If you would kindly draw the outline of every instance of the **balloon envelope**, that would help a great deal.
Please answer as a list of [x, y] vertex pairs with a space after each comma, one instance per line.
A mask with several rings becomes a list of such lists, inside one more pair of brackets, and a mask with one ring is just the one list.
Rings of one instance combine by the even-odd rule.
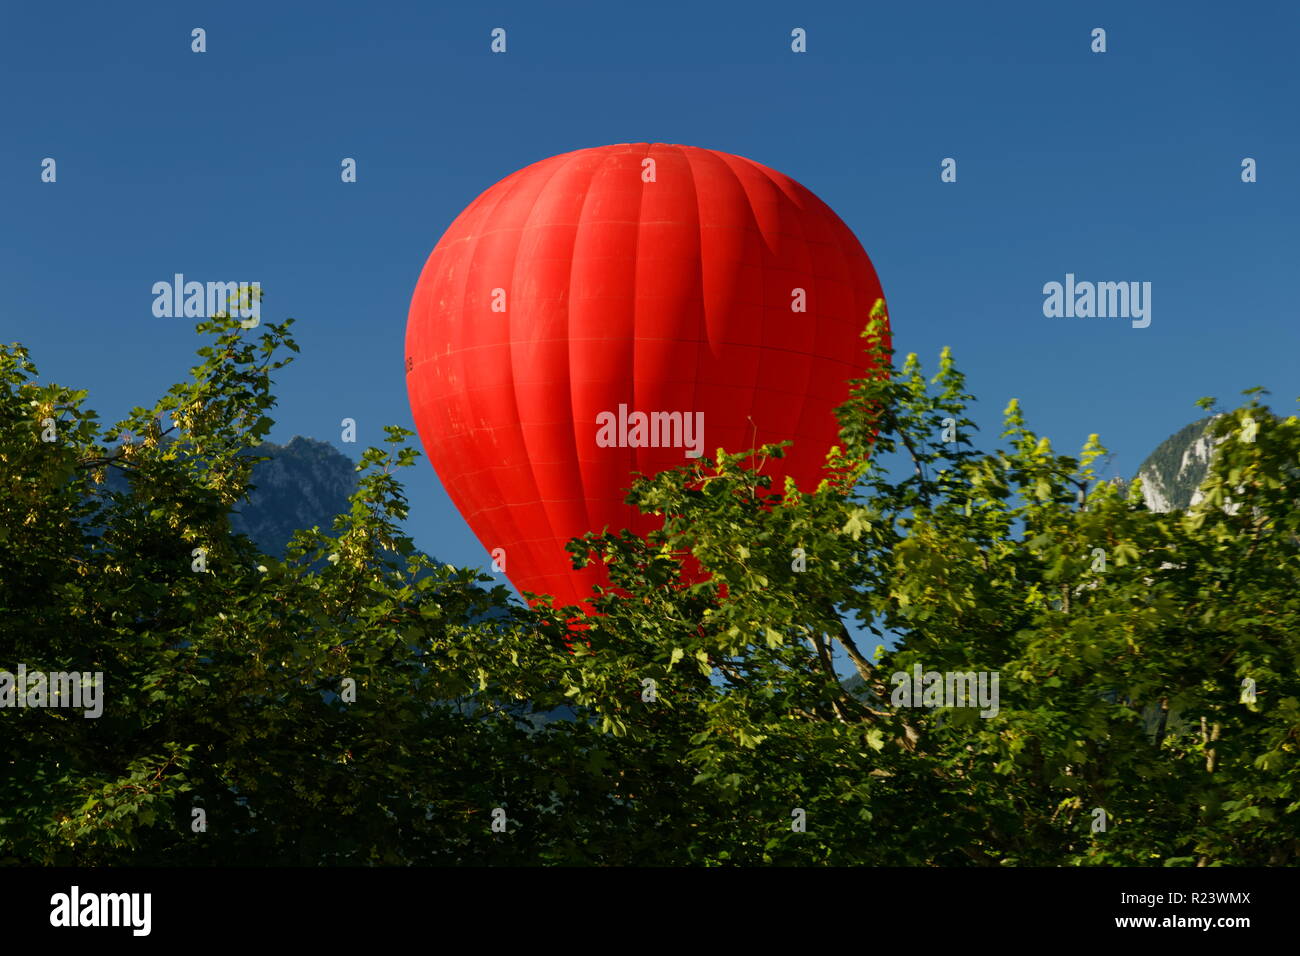
[[733, 452], [788, 439], [787, 457], [766, 464], [777, 490], [788, 473], [808, 492], [821, 480], [826, 451], [839, 439], [833, 409], [849, 397], [849, 380], [869, 370], [861, 333], [882, 291], [872, 263], [852, 232], [828, 206], [794, 180], [748, 159], [709, 149], [666, 144], [623, 144], [568, 152], [528, 166], [485, 190], [449, 226], [425, 264], [412, 298], [406, 336], [408, 392], [421, 441], [448, 494], [481, 542], [520, 590], [552, 594], [560, 604], [581, 604], [605, 578], [600, 567], [575, 571], [563, 544], [589, 531], [630, 529], [644, 535], [661, 521], [623, 502], [635, 472], [654, 474], [723, 448]]

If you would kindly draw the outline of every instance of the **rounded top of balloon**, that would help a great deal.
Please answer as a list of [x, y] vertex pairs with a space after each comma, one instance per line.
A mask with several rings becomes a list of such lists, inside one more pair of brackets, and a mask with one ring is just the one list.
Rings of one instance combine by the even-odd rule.
[[567, 152], [527, 166], [485, 190], [450, 225], [428, 257], [412, 298], [406, 336], [407, 387], [421, 441], [448, 494], [478, 537], [496, 571], [504, 572], [519, 589], [553, 596], [557, 604], [583, 604], [605, 579], [600, 565], [575, 571], [564, 544], [590, 530], [649, 532], [661, 521], [623, 502], [635, 472], [654, 474], [723, 448], [733, 452], [791, 439], [784, 458], [766, 464], [777, 489], [790, 474], [805, 492], [817, 487], [827, 451], [839, 438], [833, 410], [849, 398], [848, 379], [863, 377], [869, 368], [861, 335], [872, 307], [883, 297], [874, 268], [854, 234], [826, 204], [791, 178], [749, 159], [710, 149], [665, 144], [621, 144]]

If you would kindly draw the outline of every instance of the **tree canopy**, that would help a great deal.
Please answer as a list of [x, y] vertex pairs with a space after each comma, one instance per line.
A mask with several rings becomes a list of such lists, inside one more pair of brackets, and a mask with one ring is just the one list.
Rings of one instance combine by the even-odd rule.
[[[88, 392], [45, 382], [21, 345], [0, 349], [0, 671], [103, 673], [103, 715], [45, 706], [0, 708], [0, 862], [33, 864], [1166, 865], [1294, 864], [1300, 851], [1300, 545], [1300, 420], [1273, 415], [1257, 388], [1213, 426], [1220, 443], [1197, 507], [1160, 515], [1093, 472], [1105, 450], [1095, 434], [1077, 455], [1058, 454], [1013, 401], [1005, 410], [1005, 448], [977, 451], [964, 380], [947, 349], [928, 380], [914, 354], [895, 367], [878, 305], [863, 335], [882, 372], [856, 384], [819, 488], [772, 488], [763, 467], [783, 446], [719, 452], [633, 484], [628, 499], [665, 522], [649, 540], [607, 529], [570, 544], [575, 562], [604, 561], [612, 587], [580, 622], [576, 609], [524, 608], [486, 573], [434, 563], [401, 531], [408, 505], [397, 472], [417, 461], [408, 430], [389, 426], [384, 447], [365, 451], [350, 508], [328, 529], [303, 529], [279, 561], [231, 530], [230, 512], [247, 493], [255, 449], [272, 427], [272, 375], [297, 349], [288, 320], [250, 334], [224, 315], [198, 325], [207, 340], [188, 379], [108, 428], [84, 405]], [[997, 708], [898, 700], [899, 676], [923, 673], [996, 676]], [[126, 490], [107, 488], [108, 469], [128, 475]], [[841, 681], [835, 658], [851, 660], [857, 678]], [[682, 584], [683, 560], [708, 572]]]

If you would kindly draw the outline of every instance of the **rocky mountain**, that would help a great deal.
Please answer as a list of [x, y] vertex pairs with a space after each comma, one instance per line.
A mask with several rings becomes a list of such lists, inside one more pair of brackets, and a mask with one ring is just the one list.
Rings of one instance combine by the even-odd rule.
[[[263, 553], [281, 559], [295, 530], [319, 526], [323, 531], [331, 532], [334, 517], [349, 510], [348, 498], [356, 488], [358, 477], [354, 462], [329, 443], [295, 435], [286, 445], [263, 442], [254, 454], [270, 459], [254, 465], [251, 482], [254, 487], [247, 500], [236, 507], [232, 516], [232, 530], [247, 535]], [[117, 469], [108, 469], [106, 477], [109, 490], [128, 491], [127, 478]]]
[[1207, 477], [1213, 449], [1226, 438], [1215, 439], [1207, 433], [1220, 416], [1209, 416], [1189, 424], [1162, 442], [1140, 465], [1137, 474], [1142, 478], [1144, 503], [1151, 511], [1166, 512], [1173, 510], [1185, 510], [1199, 503], [1204, 498], [1199, 486]]
[[232, 529], [251, 538], [265, 554], [281, 558], [294, 531], [318, 526], [328, 533], [336, 516], [349, 510], [348, 498], [356, 488], [358, 478], [355, 463], [329, 443], [295, 435], [286, 445], [262, 443], [256, 454], [270, 458], [254, 466], [251, 482], [254, 487], [247, 502], [240, 505], [232, 517]]
[[1201, 500], [1200, 485], [1207, 475], [1212, 452], [1216, 441], [1206, 433], [1218, 416], [1207, 416], [1186, 426], [1163, 441], [1139, 466], [1137, 474], [1142, 480], [1142, 492], [1147, 508], [1152, 511], [1163, 512], [1187, 509]]

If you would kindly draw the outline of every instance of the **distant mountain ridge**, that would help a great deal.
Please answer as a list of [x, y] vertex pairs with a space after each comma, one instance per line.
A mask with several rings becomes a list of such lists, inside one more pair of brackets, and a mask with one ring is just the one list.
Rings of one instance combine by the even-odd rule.
[[[232, 509], [231, 526], [234, 532], [247, 535], [262, 553], [278, 559], [283, 558], [295, 530], [317, 527], [328, 533], [332, 530], [334, 518], [350, 510], [349, 496], [356, 490], [359, 478], [355, 463], [330, 443], [295, 435], [286, 445], [262, 442], [253, 452], [255, 456], [268, 458], [253, 465], [248, 499], [239, 503]], [[106, 484], [111, 491], [124, 492], [129, 490], [128, 478], [117, 469], [109, 468], [106, 475]]]
[[1167, 438], [1151, 452], [1139, 467], [1136, 476], [1142, 479], [1142, 494], [1148, 510], [1158, 512], [1189, 509], [1203, 498], [1198, 488], [1206, 478], [1214, 448], [1218, 442], [1206, 433], [1219, 416], [1211, 415], [1190, 423]]
[[1227, 440], [1227, 436], [1216, 439], [1208, 433], [1223, 413], [1192, 422], [1164, 440], [1139, 466], [1136, 477], [1141, 477], [1144, 502], [1149, 510], [1159, 512], [1186, 510], [1200, 503], [1204, 497], [1199, 487], [1207, 478], [1214, 449]]
[[295, 530], [318, 526], [329, 533], [335, 517], [350, 510], [349, 497], [356, 489], [359, 477], [355, 463], [329, 443], [295, 435], [285, 446], [262, 442], [255, 454], [270, 458], [255, 465], [250, 483], [254, 486], [247, 501], [238, 505], [231, 517], [232, 531], [245, 534], [267, 555], [281, 559]]

